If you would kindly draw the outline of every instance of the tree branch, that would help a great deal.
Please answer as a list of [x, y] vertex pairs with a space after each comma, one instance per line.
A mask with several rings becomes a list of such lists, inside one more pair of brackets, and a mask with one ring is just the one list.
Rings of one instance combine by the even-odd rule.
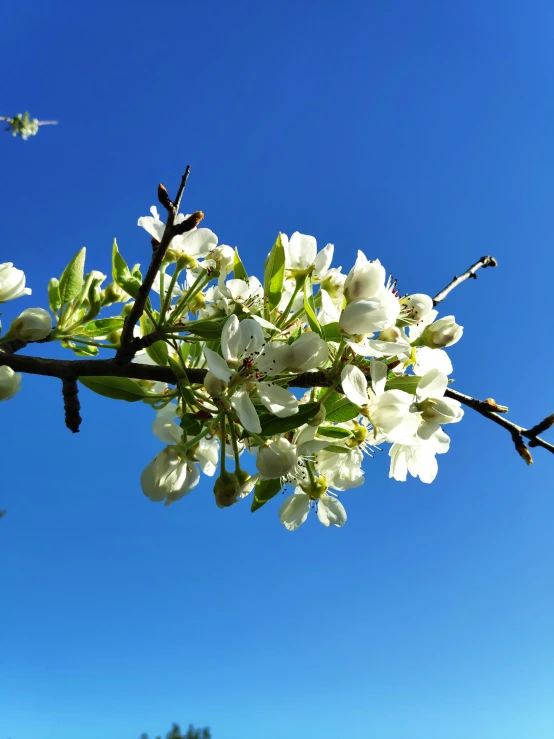
[[[129, 362], [134, 356], [140, 346], [134, 344], [133, 337], [134, 328], [142, 316], [151, 288], [171, 242], [175, 235], [174, 224], [178, 211], [179, 206], [190, 172], [190, 165], [187, 165], [174, 204], [167, 196], [167, 202], [163, 203], [169, 213], [161, 242], [153, 252], [150, 264], [144, 279], [139, 289], [137, 298], [124, 324], [121, 336], [120, 347], [117, 352], [115, 359], [122, 363]], [[183, 233], [194, 228], [199, 223], [198, 213], [192, 215], [179, 225], [179, 233]], [[158, 193], [167, 191], [164, 186], [159, 186]]]
[[512, 422], [497, 413], [507, 411], [506, 406], [499, 406], [491, 399], [482, 401], [449, 388], [445, 391], [446, 396], [456, 400], [469, 407], [490, 420], [506, 429], [510, 433], [517, 452], [528, 464], [532, 464], [533, 460], [523, 438], [529, 439], [529, 447], [541, 447], [554, 454], [554, 445], [543, 439], [538, 435], [554, 425], [554, 414], [550, 415], [538, 424], [529, 429], [527, 429]]
[[434, 306], [443, 301], [452, 290], [469, 278], [477, 279], [476, 273], [479, 269], [489, 267], [496, 267], [498, 264], [495, 258], [491, 256], [483, 256], [474, 264], [466, 270], [463, 274], [458, 277], [455, 276], [453, 280], [442, 290], [434, 296], [433, 301]]
[[[177, 379], [171, 368], [135, 362], [122, 364], [114, 359], [106, 359], [62, 360], [11, 354], [4, 354], [0, 351], [0, 366], [7, 366], [18, 372], [53, 377], [61, 379], [77, 379], [81, 377], [106, 377], [113, 376], [171, 384], [177, 384]], [[332, 383], [330, 376], [324, 371], [302, 373], [291, 377], [288, 383], [290, 387], [306, 388], [319, 387], [329, 387]], [[187, 377], [191, 383], [202, 385], [206, 374], [207, 369], [187, 369]]]

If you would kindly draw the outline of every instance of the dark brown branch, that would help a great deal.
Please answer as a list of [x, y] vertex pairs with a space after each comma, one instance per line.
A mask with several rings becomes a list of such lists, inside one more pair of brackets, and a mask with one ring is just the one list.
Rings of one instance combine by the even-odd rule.
[[[171, 368], [135, 362], [122, 364], [112, 359], [99, 359], [67, 360], [51, 359], [18, 355], [0, 354], [0, 366], [4, 365], [10, 367], [17, 372], [60, 378], [99, 377], [106, 377], [113, 376], [171, 384], [176, 384], [177, 380]], [[320, 387], [329, 387], [332, 383], [331, 379], [327, 373], [323, 371], [301, 373], [291, 377], [288, 386], [293, 387], [303, 388]], [[206, 369], [187, 369], [188, 380], [193, 384], [203, 384]]]
[[489, 267], [496, 267], [498, 263], [494, 257], [490, 256], [484, 256], [458, 277], [456, 276], [446, 287], [434, 296], [433, 303], [435, 306], [447, 297], [450, 292], [464, 281], [470, 278], [477, 279], [476, 273], [479, 269]]
[[527, 429], [512, 422], [500, 415], [492, 409], [490, 400], [483, 401], [448, 388], [445, 395], [469, 407], [490, 420], [506, 429], [510, 434], [517, 450], [520, 455], [528, 464], [532, 464], [532, 458], [523, 438], [529, 439], [529, 447], [541, 447], [554, 454], [554, 445], [541, 438], [538, 434], [550, 427], [554, 422], [554, 413], [532, 428]]
[[[168, 215], [164, 232], [159, 246], [153, 251], [150, 264], [144, 279], [139, 289], [137, 298], [129, 314], [126, 318], [122, 331], [120, 347], [116, 355], [116, 360], [123, 363], [128, 362], [133, 358], [139, 347], [133, 344], [133, 334], [134, 328], [142, 316], [151, 288], [175, 233], [174, 228], [174, 223], [190, 171], [190, 165], [188, 165], [182, 179], [175, 201], [168, 209]], [[180, 229], [190, 220], [189, 227], [182, 229], [180, 233], [193, 229], [197, 225], [198, 219], [191, 217], [179, 225]], [[168, 205], [171, 203], [168, 195]]]

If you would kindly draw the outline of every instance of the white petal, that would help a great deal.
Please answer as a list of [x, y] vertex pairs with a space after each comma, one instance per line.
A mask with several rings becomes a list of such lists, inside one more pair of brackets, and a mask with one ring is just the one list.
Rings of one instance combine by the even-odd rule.
[[291, 347], [287, 344], [283, 342], [268, 343], [259, 355], [257, 364], [258, 368], [262, 373], [271, 375], [278, 374], [289, 366], [291, 354]]
[[305, 492], [296, 492], [286, 499], [280, 507], [279, 512], [279, 516], [281, 521], [287, 530], [292, 531], [296, 530], [307, 518], [310, 506], [310, 498]]
[[228, 381], [232, 375], [232, 372], [229, 368], [225, 360], [218, 354], [205, 346], [204, 353], [209, 370], [215, 377], [224, 382]]
[[420, 401], [427, 398], [442, 398], [448, 385], [448, 380], [446, 376], [437, 369], [432, 369], [425, 374], [420, 381], [417, 388], [417, 396]]
[[347, 518], [346, 510], [340, 501], [332, 496], [328, 495], [324, 495], [318, 502], [317, 514], [318, 518], [323, 525], [328, 526], [333, 525], [339, 527], [343, 525], [346, 522]]
[[279, 386], [263, 382], [258, 382], [258, 394], [260, 399], [263, 404], [270, 412], [279, 417], [287, 417], [293, 415], [298, 412], [298, 400], [291, 392]]
[[288, 247], [291, 269], [298, 269], [303, 270], [314, 264], [317, 252], [317, 244], [316, 239], [312, 236], [302, 234], [296, 232], [291, 235]]
[[198, 257], [206, 256], [217, 244], [217, 237], [210, 229], [204, 228], [197, 228], [174, 238], [173, 243], [174, 247], [185, 251], [189, 256]]
[[172, 406], [173, 410], [167, 411], [164, 409], [158, 413], [152, 424], [152, 431], [158, 440], [167, 445], [178, 444], [182, 439], [182, 430], [174, 421], [176, 405], [171, 403], [168, 407]]
[[370, 363], [370, 372], [373, 391], [378, 395], [384, 392], [386, 383], [388, 369], [386, 364], [372, 359]]
[[241, 359], [247, 356], [255, 359], [264, 346], [265, 341], [262, 327], [258, 322], [251, 318], [247, 318], [240, 322], [238, 352], [238, 358]]
[[367, 381], [364, 375], [360, 369], [353, 365], [346, 365], [341, 372], [341, 383], [344, 394], [351, 402], [358, 406], [365, 406], [368, 404]]
[[226, 360], [231, 361], [238, 361], [239, 355], [238, 351], [240, 342], [240, 324], [236, 315], [231, 315], [223, 326], [221, 340], [222, 353]]
[[317, 255], [315, 259], [315, 271], [316, 275], [320, 275], [328, 270], [331, 264], [333, 256], [334, 250], [334, 244], [327, 244]]
[[453, 370], [451, 361], [447, 353], [442, 349], [434, 349], [423, 346], [416, 349], [417, 362], [413, 367], [414, 374], [418, 376], [424, 376], [430, 369], [437, 369], [445, 375], [449, 375]]
[[162, 239], [165, 228], [165, 224], [159, 220], [156, 219], [150, 216], [146, 216], [138, 219], [137, 225], [143, 228], [153, 237], [158, 241], [161, 241]]
[[231, 397], [231, 404], [236, 412], [241, 423], [247, 430], [257, 434], [261, 433], [261, 427], [258, 415], [254, 406], [248, 394], [245, 390], [240, 390]]

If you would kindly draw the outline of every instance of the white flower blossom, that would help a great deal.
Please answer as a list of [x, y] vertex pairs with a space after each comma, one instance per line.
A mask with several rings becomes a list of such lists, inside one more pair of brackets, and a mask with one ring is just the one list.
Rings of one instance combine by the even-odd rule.
[[31, 289], [25, 286], [26, 278], [24, 272], [14, 267], [12, 262], [0, 264], [0, 303], [15, 299], [24, 295], [29, 295], [32, 293]]

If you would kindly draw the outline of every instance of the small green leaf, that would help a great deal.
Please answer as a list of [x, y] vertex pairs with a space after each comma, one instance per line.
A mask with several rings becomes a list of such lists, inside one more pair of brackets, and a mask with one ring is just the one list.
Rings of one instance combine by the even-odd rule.
[[312, 283], [310, 277], [307, 276], [304, 283], [304, 307], [311, 330], [322, 336], [322, 328], [317, 319], [314, 308], [314, 301], [312, 291]]
[[121, 329], [123, 328], [124, 319], [120, 317], [114, 317], [91, 321], [76, 330], [76, 333], [80, 336], [93, 337], [102, 336]]
[[323, 451], [327, 452], [343, 454], [347, 454], [351, 452], [353, 450], [348, 447], [345, 447], [337, 445], [331, 445], [327, 446]]
[[336, 343], [340, 343], [342, 341], [343, 337], [340, 331], [340, 327], [338, 322], [333, 322], [322, 327], [325, 333], [325, 339], [327, 342], [331, 341]]
[[272, 436], [278, 434], [282, 434], [298, 428], [311, 420], [316, 416], [320, 409], [320, 404], [316, 402], [301, 404], [297, 413], [287, 417], [277, 417], [270, 414], [261, 421], [262, 431], [262, 436]]
[[234, 254], [234, 277], [241, 280], [248, 281], [248, 275], [241, 260], [239, 254], [238, 249], [239, 248], [235, 247]]
[[201, 420], [197, 418], [193, 413], [184, 413], [181, 417], [180, 426], [187, 435], [193, 437], [200, 433], [202, 429], [203, 424]]
[[323, 402], [326, 409], [326, 421], [338, 423], [350, 420], [360, 415], [360, 409], [339, 393], [334, 392]]
[[[167, 344], [163, 341], [158, 341], [146, 348], [147, 355], [157, 364], [161, 366], [168, 366], [168, 351]], [[149, 317], [145, 314], [143, 314], [140, 319], [140, 324], [143, 336], [144, 336], [154, 331], [155, 327]]]
[[145, 390], [136, 382], [128, 378], [122, 377], [86, 377], [79, 377], [80, 382], [87, 388], [100, 395], [114, 399], [123, 400], [129, 402], [137, 402], [148, 396]]
[[60, 300], [62, 304], [69, 303], [77, 297], [83, 286], [84, 281], [83, 279], [86, 253], [86, 248], [82, 247], [65, 268], [60, 278], [59, 285], [59, 290]]
[[97, 356], [99, 353], [98, 347], [90, 345], [80, 344], [73, 344], [73, 342], [71, 347], [74, 353], [78, 356], [88, 357], [93, 356]]
[[422, 377], [407, 375], [405, 376], [398, 376], [387, 380], [386, 385], [386, 390], [401, 390], [411, 394], [415, 394], [419, 383]]
[[291, 334], [287, 342], [290, 345], [294, 343], [300, 336], [302, 332], [302, 329], [299, 325]]
[[178, 380], [185, 381], [185, 383], [187, 379], [186, 374], [183, 369], [180, 363], [168, 354], [167, 361], [168, 359], [168, 364], [172, 370]]
[[318, 434], [326, 437], [333, 438], [341, 439], [350, 437], [353, 434], [347, 429], [342, 428], [338, 426], [320, 426], [318, 429]]
[[260, 508], [282, 490], [282, 484], [280, 479], [268, 479], [266, 480], [261, 480], [255, 485], [251, 511], [254, 512]]
[[221, 319], [203, 319], [186, 324], [183, 328], [183, 330], [207, 340], [215, 340], [220, 338], [223, 326], [227, 319], [223, 318]]
[[50, 308], [53, 313], [57, 313], [62, 303], [60, 295], [59, 282], [58, 278], [52, 278], [48, 285], [48, 299]]
[[137, 264], [133, 267], [134, 273], [132, 273], [127, 264], [119, 252], [116, 240], [114, 238], [112, 253], [112, 277], [114, 281], [132, 297], [137, 298], [139, 289], [141, 284], [140, 275]]
[[266, 301], [271, 309], [275, 308], [279, 303], [282, 297], [285, 274], [285, 251], [282, 242], [280, 232], [269, 255], [264, 272], [264, 296]]

